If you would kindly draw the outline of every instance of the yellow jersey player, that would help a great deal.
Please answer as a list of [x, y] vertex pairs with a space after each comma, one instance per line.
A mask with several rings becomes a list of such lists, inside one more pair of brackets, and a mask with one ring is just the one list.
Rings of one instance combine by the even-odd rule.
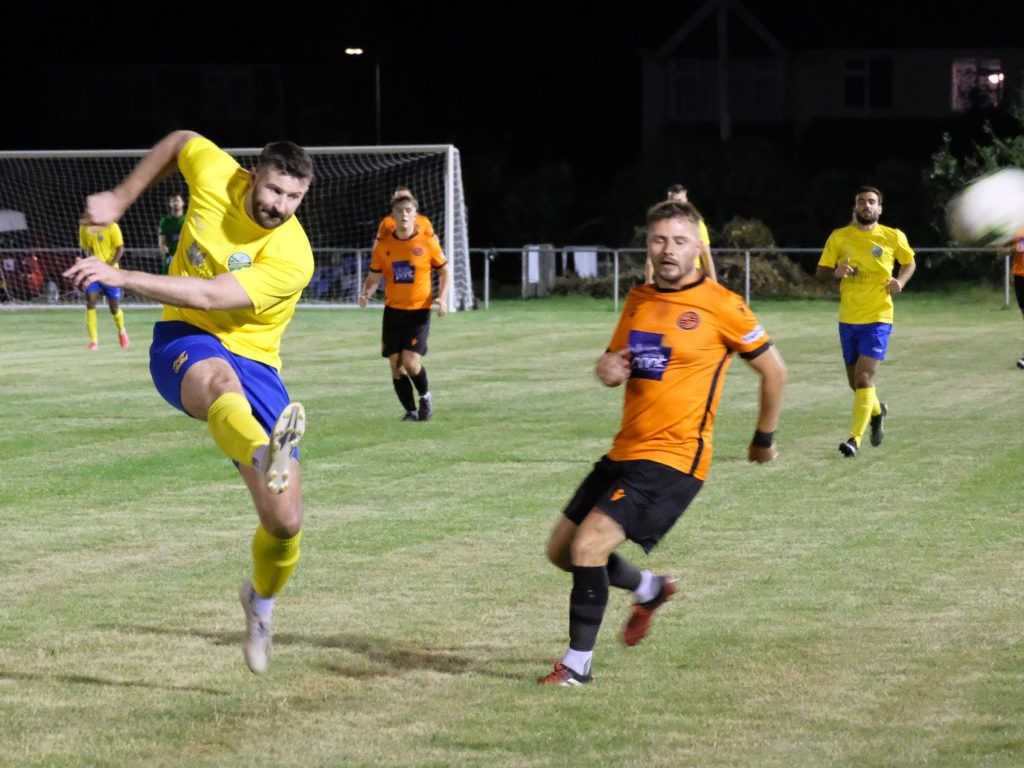
[[[434, 269], [438, 272], [438, 317], [446, 313], [449, 278], [447, 263], [436, 236], [420, 231], [417, 226], [418, 201], [410, 193], [400, 195], [392, 201], [392, 215], [396, 223], [396, 229], [377, 241], [372, 252], [370, 269], [359, 299], [359, 306], [363, 309], [383, 278], [385, 282], [385, 306], [382, 327], [382, 356], [388, 357], [394, 389], [405, 411], [403, 421], [428, 421], [433, 413], [432, 398], [422, 357], [427, 354], [431, 307], [434, 303], [432, 277]], [[413, 390], [414, 385], [420, 397], [417, 411]]]
[[621, 427], [609, 450], [580, 485], [551, 532], [547, 555], [554, 565], [572, 574], [569, 614], [569, 646], [564, 658], [538, 683], [571, 686], [592, 682], [591, 657], [607, 605], [609, 586], [633, 592], [634, 605], [622, 635], [626, 646], [635, 646], [648, 634], [655, 611], [676, 593], [676, 581], [638, 569], [614, 551], [628, 538], [649, 552], [677, 521], [701, 488], [711, 462], [713, 425], [728, 364], [736, 352], [760, 375], [760, 407], [748, 458], [763, 464], [777, 457], [774, 435], [781, 409], [786, 367], [766, 333], [742, 298], [706, 278], [695, 266], [700, 251], [699, 214], [691, 204], [666, 201], [649, 210], [647, 217], [647, 251], [655, 271], [654, 282], [631, 290], [606, 353], [597, 360], [596, 375], [608, 387], [626, 385]]
[[[818, 279], [840, 281], [839, 335], [849, 384], [854, 393], [850, 437], [838, 446], [844, 457], [854, 457], [860, 447], [863, 435], [870, 425], [870, 441], [873, 446], [880, 445], [884, 436], [884, 420], [889, 411], [886, 405], [878, 400], [875, 385], [876, 373], [885, 356], [893, 322], [893, 295], [902, 292], [915, 270], [914, 254], [903, 231], [878, 224], [882, 209], [882, 194], [876, 187], [862, 186], [855, 193], [852, 224], [833, 231], [826, 242], [817, 270]], [[896, 263], [900, 265], [898, 275], [893, 274]]]
[[168, 403], [194, 418], [205, 421], [215, 443], [236, 464], [254, 502], [259, 521], [252, 541], [253, 577], [239, 589], [247, 627], [242, 649], [249, 668], [257, 674], [266, 670], [271, 647], [271, 613], [275, 597], [286, 584], [299, 558], [302, 520], [301, 490], [297, 446], [306, 425], [302, 404], [291, 402], [280, 377], [280, 341], [301, 293], [313, 274], [313, 256], [307, 236], [294, 214], [308, 190], [314, 174], [310, 155], [290, 141], [267, 144], [253, 169], [246, 170], [209, 140], [190, 131], [175, 131], [160, 141], [116, 188], [87, 198], [84, 225], [105, 226], [120, 218], [145, 189], [177, 167], [190, 187], [190, 199], [178, 247], [168, 276], [114, 269], [95, 257], [79, 261], [64, 274], [81, 286], [95, 280], [131, 290], [165, 304], [161, 321], [155, 324], [149, 364], [156, 388]]
[[[119, 342], [122, 348], [129, 348], [129, 339], [126, 331], [123, 310], [118, 306], [123, 294], [121, 288], [94, 281], [85, 288], [86, 300], [86, 322], [89, 339], [88, 348], [92, 352], [98, 349], [98, 324], [96, 312], [96, 304], [101, 292], [105, 297], [119, 333]], [[122, 233], [116, 222], [106, 227], [86, 226], [82, 224], [79, 228], [79, 243], [86, 257], [94, 256], [117, 269], [124, 250]]]

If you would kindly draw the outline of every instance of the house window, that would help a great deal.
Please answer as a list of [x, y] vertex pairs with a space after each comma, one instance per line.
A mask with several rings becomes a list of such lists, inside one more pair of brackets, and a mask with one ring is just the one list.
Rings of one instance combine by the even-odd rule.
[[1004, 75], [1000, 59], [963, 58], [953, 61], [952, 78], [952, 110], [958, 112], [963, 112], [978, 108], [998, 107], [1003, 103], [1004, 91]]
[[892, 106], [893, 76], [893, 67], [891, 59], [883, 58], [872, 58], [868, 59], [852, 59], [846, 61], [844, 84], [844, 106], [853, 109], [886, 109]]

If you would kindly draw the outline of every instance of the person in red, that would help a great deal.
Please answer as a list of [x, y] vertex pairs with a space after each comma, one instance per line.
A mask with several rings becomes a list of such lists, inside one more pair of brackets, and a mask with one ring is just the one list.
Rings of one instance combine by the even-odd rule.
[[647, 216], [647, 250], [654, 269], [654, 283], [637, 286], [629, 294], [607, 351], [596, 362], [596, 376], [608, 388], [626, 384], [622, 423], [608, 454], [600, 459], [576, 491], [550, 535], [547, 550], [551, 563], [572, 574], [568, 652], [539, 683], [569, 686], [590, 683], [593, 650], [607, 604], [609, 586], [634, 592], [634, 605], [624, 631], [624, 644], [634, 646], [648, 634], [654, 612], [676, 592], [675, 580], [639, 569], [614, 551], [628, 538], [649, 553], [689, 506], [704, 482], [712, 459], [712, 431], [726, 370], [736, 352], [760, 375], [760, 406], [753, 438], [748, 450], [748, 460], [765, 463], [777, 457], [774, 436], [780, 414], [786, 373], [783, 361], [743, 298], [707, 278], [694, 266], [701, 249], [698, 211], [692, 204], [666, 201], [651, 208]]
[[[378, 241], [386, 239], [389, 235], [393, 234], [397, 226], [395, 219], [390, 213], [380, 221], [376, 238]], [[415, 226], [419, 233], [429, 237], [435, 237], [436, 235], [431, 222], [428, 218], [418, 212], [415, 221]], [[392, 205], [398, 197], [405, 196], [413, 197], [410, 187], [400, 186], [394, 190], [392, 197]]]
[[[449, 277], [447, 263], [436, 236], [422, 232], [416, 227], [418, 203], [411, 193], [397, 196], [392, 202], [392, 216], [396, 224], [394, 231], [377, 240], [372, 253], [370, 270], [359, 298], [359, 306], [364, 309], [369, 298], [376, 290], [382, 278], [385, 282], [385, 304], [382, 332], [382, 355], [389, 359], [394, 389], [405, 411], [404, 421], [428, 421], [433, 414], [432, 399], [422, 358], [427, 352], [431, 308], [434, 303], [432, 273], [438, 271], [438, 317], [446, 314]], [[418, 411], [413, 392], [414, 386], [420, 397]]]

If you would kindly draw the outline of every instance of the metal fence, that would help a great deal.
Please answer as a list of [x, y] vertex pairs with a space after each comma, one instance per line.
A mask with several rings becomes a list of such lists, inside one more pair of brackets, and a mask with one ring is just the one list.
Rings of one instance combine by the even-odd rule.
[[[477, 303], [487, 310], [495, 293], [494, 267], [498, 264], [503, 275], [502, 296], [517, 295], [524, 298], [541, 297], [550, 294], [559, 278], [581, 279], [594, 278], [611, 280], [611, 292], [616, 310], [620, 298], [642, 277], [646, 254], [645, 249], [596, 246], [557, 246], [542, 244], [508, 248], [470, 248], [471, 273]], [[55, 305], [81, 302], [83, 294], [60, 274], [80, 255], [79, 249], [0, 248], [0, 300], [20, 305]], [[355, 305], [369, 267], [371, 249], [339, 249], [315, 250], [316, 269], [301, 302], [312, 305]], [[715, 248], [714, 256], [739, 255], [743, 260], [742, 292], [748, 303], [751, 298], [751, 266], [754, 259], [780, 254], [817, 259], [821, 248]], [[162, 270], [162, 256], [156, 248], [126, 248], [121, 263], [124, 268], [156, 273]], [[995, 254], [995, 249], [943, 248], [920, 248], [915, 252], [920, 256], [951, 254], [962, 255]], [[1012, 280], [1009, 257], [1003, 259], [1004, 301], [1010, 304]], [[128, 295], [125, 303], [154, 303], [145, 298]], [[518, 263], [509, 267], [510, 259]]]

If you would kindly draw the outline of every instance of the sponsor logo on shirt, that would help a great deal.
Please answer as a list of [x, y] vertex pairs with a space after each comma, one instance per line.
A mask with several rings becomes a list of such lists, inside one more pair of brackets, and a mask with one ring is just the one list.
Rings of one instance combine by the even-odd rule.
[[676, 322], [678, 327], [683, 330], [693, 330], [700, 326], [701, 320], [700, 316], [697, 312], [690, 310], [692, 311], [686, 311], [679, 315]]
[[743, 343], [749, 344], [765, 336], [765, 333], [762, 327], [758, 325], [751, 331], [744, 335], [741, 339]]
[[231, 254], [227, 261], [228, 270], [232, 272], [252, 266], [252, 258], [247, 254], [243, 252], [238, 252]]
[[672, 349], [661, 344], [664, 335], [641, 331], [633, 330], [629, 332], [629, 349], [631, 357], [632, 378], [660, 381], [668, 364]]
[[399, 284], [413, 284], [415, 276], [415, 268], [409, 261], [397, 261], [393, 263], [393, 269], [394, 283]]

